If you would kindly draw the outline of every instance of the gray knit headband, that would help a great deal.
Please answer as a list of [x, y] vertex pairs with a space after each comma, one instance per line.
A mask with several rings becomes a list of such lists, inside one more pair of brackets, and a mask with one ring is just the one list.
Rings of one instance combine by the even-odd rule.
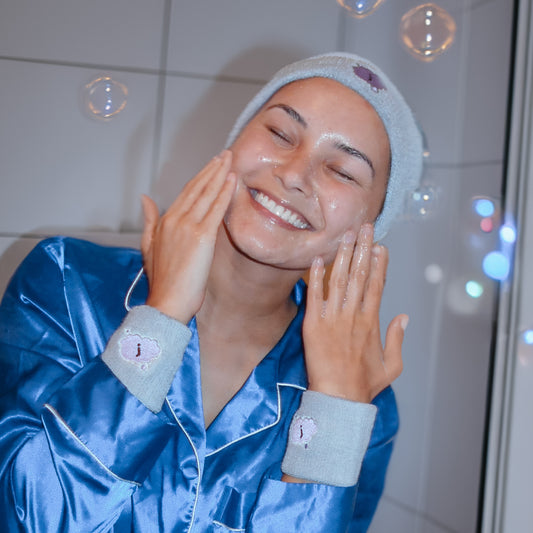
[[314, 77], [321, 77], [335, 80], [358, 93], [370, 103], [379, 115], [388, 134], [391, 152], [391, 169], [384, 206], [375, 223], [375, 240], [379, 241], [385, 236], [394, 220], [403, 211], [406, 195], [417, 188], [421, 179], [423, 164], [423, 135], [409, 107], [395, 86], [381, 70], [369, 61], [354, 54], [342, 53], [328, 53], [299, 61], [282, 68], [255, 96], [247, 105], [235, 123], [227, 140], [226, 146], [230, 146], [236, 139], [242, 130], [274, 93], [284, 86], [294, 81]]

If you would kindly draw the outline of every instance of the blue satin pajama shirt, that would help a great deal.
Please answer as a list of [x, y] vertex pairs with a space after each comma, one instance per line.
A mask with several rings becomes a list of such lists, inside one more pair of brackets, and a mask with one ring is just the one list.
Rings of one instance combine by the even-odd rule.
[[[70, 238], [53, 238], [39, 244], [17, 270], [0, 306], [0, 531], [5, 532], [201, 532], [365, 532], [380, 497], [398, 423], [396, 404], [392, 390], [388, 388], [374, 400], [379, 410], [357, 487], [342, 488], [316, 484], [282, 483], [280, 465], [285, 451], [289, 425], [306, 384], [301, 334], [305, 294], [303, 281], [296, 285], [293, 296], [300, 309], [282, 338], [206, 431], [203, 418], [200, 379], [198, 337], [194, 318], [189, 325], [192, 337], [161, 412], [155, 415], [126, 390], [99, 357], [109, 338], [125, 317], [125, 296], [143, 262], [138, 250], [103, 247]], [[143, 277], [132, 295], [131, 306], [144, 303], [148, 284]]]

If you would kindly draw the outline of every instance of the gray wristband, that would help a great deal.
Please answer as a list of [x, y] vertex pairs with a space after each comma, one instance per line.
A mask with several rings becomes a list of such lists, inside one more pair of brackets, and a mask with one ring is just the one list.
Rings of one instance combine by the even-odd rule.
[[377, 411], [374, 405], [354, 402], [312, 391], [304, 391], [301, 404], [294, 416], [290, 428], [287, 448], [282, 464], [283, 473], [303, 480], [337, 486], [346, 487], [357, 484], [363, 459], [368, 447]]
[[122, 324], [111, 337], [105, 350], [102, 355], [102, 359], [124, 386], [155, 414], [160, 411], [175, 374], [179, 367], [191, 335], [189, 328], [183, 324], [165, 315], [154, 308], [146, 305], [133, 308], [126, 316]]

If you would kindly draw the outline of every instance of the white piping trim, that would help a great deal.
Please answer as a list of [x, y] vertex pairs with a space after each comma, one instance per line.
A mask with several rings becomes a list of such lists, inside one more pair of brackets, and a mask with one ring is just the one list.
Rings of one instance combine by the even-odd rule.
[[125, 297], [124, 304], [125, 309], [129, 312], [131, 309], [130, 305], [129, 305], [132, 293], [142, 276], [144, 272], [144, 268], [142, 266], [141, 268], [137, 274], [129, 288], [127, 293]]
[[231, 445], [240, 441], [244, 439], [255, 435], [261, 432], [271, 428], [278, 424], [281, 418], [281, 400], [280, 387], [283, 386], [290, 387], [305, 391], [307, 388], [296, 385], [285, 383], [276, 383], [277, 391], [277, 416], [275, 421], [271, 424], [255, 431], [247, 434], [239, 438], [234, 440], [227, 443], [223, 446], [205, 455], [206, 458], [211, 456], [221, 451]]
[[201, 467], [199, 457], [196, 449], [192, 440], [187, 432], [182, 425], [175, 413], [167, 397], [165, 400], [177, 423], [186, 436], [193, 450], [195, 457], [197, 465], [198, 473], [198, 481], [196, 489], [196, 493], [195, 498], [192, 515], [188, 531], [190, 533], [194, 524], [196, 509], [198, 501], [202, 475]]
[[213, 523], [214, 524], [218, 526], [220, 526], [230, 531], [239, 532], [243, 532], [247, 531], [244, 529], [240, 529], [232, 528], [218, 521], [214, 520]]
[[52, 406], [46, 403], [44, 406], [46, 408], [56, 417], [61, 424], [67, 431], [88, 453], [103, 469], [113, 477], [119, 481], [138, 486], [140, 487], [142, 485], [140, 483], [133, 481], [124, 479], [113, 472], [90, 450], [79, 438], [68, 425], [66, 422]]

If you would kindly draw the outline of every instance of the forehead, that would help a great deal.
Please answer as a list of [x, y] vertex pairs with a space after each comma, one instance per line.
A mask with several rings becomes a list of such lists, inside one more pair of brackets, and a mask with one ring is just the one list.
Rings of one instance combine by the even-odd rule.
[[376, 128], [388, 138], [384, 125], [376, 111], [368, 101], [356, 92], [333, 79], [318, 77], [313, 77], [292, 82], [282, 87], [270, 97], [262, 109], [267, 109], [273, 105], [280, 103], [285, 103], [291, 105], [298, 111], [306, 112], [317, 117], [329, 118], [350, 124], [356, 124], [360, 127], [363, 125], [370, 129]]

